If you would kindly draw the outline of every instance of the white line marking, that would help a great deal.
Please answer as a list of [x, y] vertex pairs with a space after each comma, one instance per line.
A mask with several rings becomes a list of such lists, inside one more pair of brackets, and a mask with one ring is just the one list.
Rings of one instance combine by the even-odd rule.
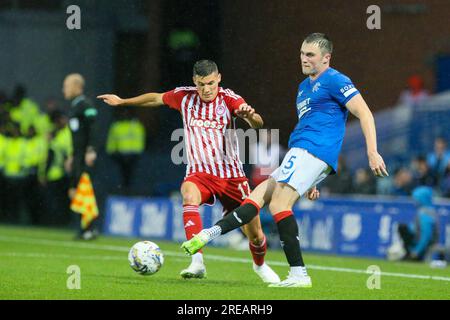
[[[37, 244], [51, 246], [97, 250], [102, 250], [118, 252], [129, 252], [129, 247], [109, 245], [101, 245], [89, 243], [80, 243], [65, 241], [42, 239], [16, 237], [0, 236], [0, 241], [30, 244]], [[381, 276], [386, 276], [406, 278], [450, 282], [450, 277], [446, 277], [429, 275], [422, 275], [401, 273], [389, 272], [381, 272]], [[368, 274], [366, 270], [348, 268], [321, 266], [308, 264], [307, 269], [326, 271], [351, 273], [364, 274]], [[211, 260], [251, 264], [253, 260], [244, 258], [236, 258], [217, 255], [208, 255], [207, 258]], [[75, 256], [60, 254], [62, 255], [53, 255], [64, 258], [98, 259], [109, 260], [119, 260], [126, 259], [126, 257], [104, 256], [106, 257], [90, 256]], [[2, 256], [15, 256], [40, 257], [44, 258], [54, 256], [52, 255], [36, 253], [26, 253], [22, 254], [18, 253], [3, 253]], [[182, 257], [187, 257], [185, 254], [171, 251], [164, 251], [165, 256]], [[267, 261], [268, 265], [281, 266], [287, 266], [287, 262], [273, 261]]]

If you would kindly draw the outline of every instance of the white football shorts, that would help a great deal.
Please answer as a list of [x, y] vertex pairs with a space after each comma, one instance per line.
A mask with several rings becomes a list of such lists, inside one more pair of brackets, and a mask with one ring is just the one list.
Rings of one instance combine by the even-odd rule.
[[315, 186], [328, 176], [333, 169], [323, 161], [312, 155], [302, 148], [291, 148], [284, 158], [282, 164], [271, 175], [277, 182], [286, 183], [295, 189], [301, 197], [310, 189]]

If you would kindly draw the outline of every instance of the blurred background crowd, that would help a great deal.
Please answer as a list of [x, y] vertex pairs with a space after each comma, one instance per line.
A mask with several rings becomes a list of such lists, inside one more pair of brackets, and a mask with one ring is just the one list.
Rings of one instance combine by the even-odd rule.
[[[71, 133], [68, 127], [69, 103], [50, 98], [41, 106], [27, 96], [26, 88], [18, 84], [10, 94], [0, 91], [0, 149], [1, 217], [3, 221], [50, 225], [55, 224], [68, 224], [71, 219], [69, 212], [69, 200], [67, 195], [72, 149]], [[132, 108], [123, 108], [112, 111], [105, 139], [98, 139], [100, 160], [96, 167], [99, 180], [107, 184], [100, 187], [107, 194], [118, 194], [132, 196], [167, 196], [176, 193], [183, 175], [176, 173], [174, 179], [169, 179], [171, 175], [163, 169], [157, 173], [148, 169], [160, 158], [166, 158], [169, 151], [148, 147], [147, 139], [155, 141], [155, 137], [149, 136], [137, 111]], [[434, 139], [427, 152], [422, 153], [410, 152], [406, 161], [388, 163], [391, 175], [384, 179], [375, 179], [367, 166], [351, 168], [349, 164], [350, 160], [344, 152], [340, 157], [338, 174], [330, 177], [319, 187], [323, 195], [371, 195], [410, 196], [413, 189], [419, 186], [430, 186], [436, 196], [450, 198], [450, 153], [447, 140], [439, 136]], [[258, 162], [245, 167], [253, 187], [263, 181], [284, 155], [287, 147], [281, 143], [270, 141], [270, 133], [267, 140], [266, 135], [260, 135], [259, 143], [249, 146], [250, 155]], [[414, 108], [414, 104], [402, 104], [401, 107]], [[108, 167], [103, 175], [101, 169], [106, 163]], [[157, 179], [161, 174], [166, 175], [167, 179]]]

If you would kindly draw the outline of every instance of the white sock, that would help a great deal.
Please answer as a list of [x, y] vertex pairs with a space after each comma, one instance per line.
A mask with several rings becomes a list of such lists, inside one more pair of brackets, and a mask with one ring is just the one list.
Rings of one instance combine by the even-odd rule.
[[209, 242], [220, 236], [222, 231], [221, 227], [217, 225], [214, 225], [214, 226], [208, 229], [205, 229], [201, 231], [208, 236], [208, 242]]
[[306, 268], [307, 267], [303, 267], [300, 266], [296, 267], [290, 267], [290, 275], [298, 277], [308, 276]]
[[193, 255], [192, 256], [192, 263], [200, 264], [204, 264], [203, 259], [203, 254], [200, 252], [198, 252]]

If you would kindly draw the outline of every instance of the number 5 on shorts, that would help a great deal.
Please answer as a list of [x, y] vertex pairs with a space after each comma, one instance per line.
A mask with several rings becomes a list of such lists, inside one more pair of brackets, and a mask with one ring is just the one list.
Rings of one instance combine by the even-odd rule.
[[284, 167], [284, 169], [288, 170], [292, 168], [294, 165], [293, 159], [294, 161], [296, 158], [296, 156], [291, 156], [287, 163]]

